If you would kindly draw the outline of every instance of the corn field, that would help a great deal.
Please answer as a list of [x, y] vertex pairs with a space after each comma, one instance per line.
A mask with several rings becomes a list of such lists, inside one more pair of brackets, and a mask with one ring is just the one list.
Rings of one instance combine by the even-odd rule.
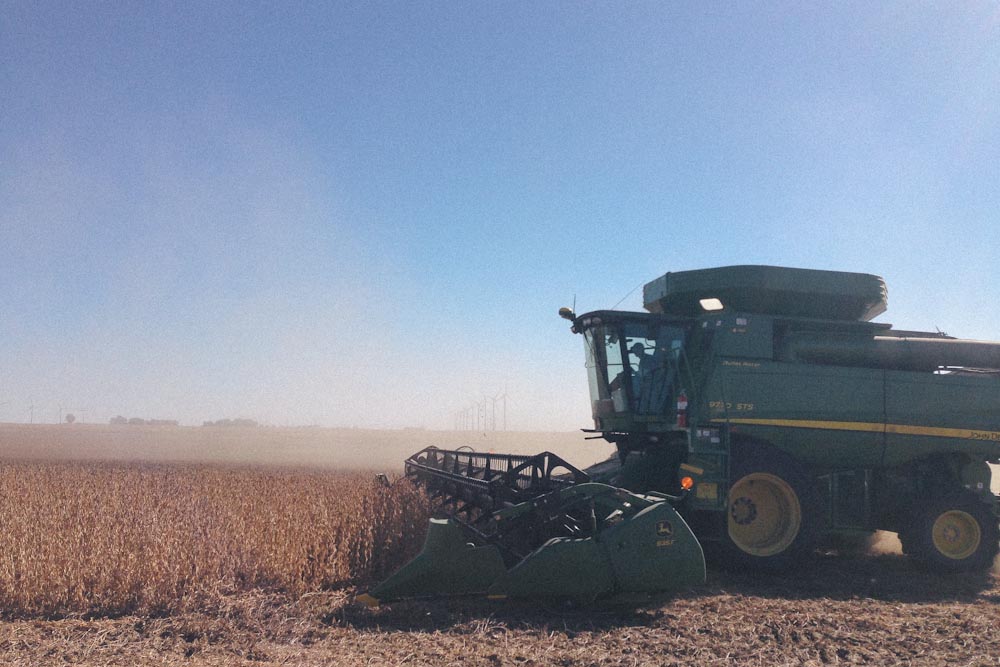
[[176, 465], [62, 463], [2, 463], [0, 471], [0, 613], [8, 617], [111, 616], [133, 613], [168, 614], [196, 607], [205, 608], [223, 596], [258, 589], [278, 590], [293, 595], [351, 584], [363, 584], [383, 576], [420, 550], [430, 510], [427, 498], [403, 479], [386, 488], [376, 483], [370, 474]]

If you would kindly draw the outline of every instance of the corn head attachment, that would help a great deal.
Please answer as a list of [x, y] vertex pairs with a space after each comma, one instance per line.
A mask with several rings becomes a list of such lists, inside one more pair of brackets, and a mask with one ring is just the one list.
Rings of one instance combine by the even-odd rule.
[[704, 553], [690, 529], [670, 504], [678, 499], [660, 494], [636, 494], [615, 487], [590, 481], [587, 475], [550, 452], [528, 456], [455, 451], [426, 448], [406, 460], [406, 474], [439, 501], [446, 517], [432, 519], [422, 553], [361, 599], [370, 604], [404, 598], [480, 594], [492, 597], [566, 598], [585, 603], [600, 598], [677, 590], [702, 583], [705, 577]]

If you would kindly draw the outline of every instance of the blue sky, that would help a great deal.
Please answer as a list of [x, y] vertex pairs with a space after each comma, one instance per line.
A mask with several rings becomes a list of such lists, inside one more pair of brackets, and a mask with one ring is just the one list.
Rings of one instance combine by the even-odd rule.
[[1000, 339], [1000, 11], [995, 3], [553, 3], [53, 3], [0, 1], [0, 421], [55, 420], [59, 405], [99, 422], [117, 414], [183, 421], [246, 416], [277, 424], [451, 427], [456, 410], [507, 386], [512, 427], [565, 430], [590, 424], [581, 343], [554, 313], [575, 298], [578, 310], [641, 307], [641, 284], [666, 272], [744, 262], [879, 273], [890, 285], [888, 320], [900, 328], [941, 329], [964, 337]]

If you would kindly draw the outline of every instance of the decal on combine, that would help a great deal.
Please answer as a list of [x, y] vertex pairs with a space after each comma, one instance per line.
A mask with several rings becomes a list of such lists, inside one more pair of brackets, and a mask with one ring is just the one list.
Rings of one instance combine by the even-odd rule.
[[659, 539], [657, 539], [656, 544], [657, 547], [668, 547], [674, 545], [673, 533], [674, 535], [674, 529], [671, 523], [666, 520], [662, 520], [656, 523], [656, 533]]
[[709, 401], [709, 408], [712, 410], [727, 410], [748, 411], [753, 411], [755, 407], [754, 403], [748, 402], [737, 402], [737, 403], [718, 401]]

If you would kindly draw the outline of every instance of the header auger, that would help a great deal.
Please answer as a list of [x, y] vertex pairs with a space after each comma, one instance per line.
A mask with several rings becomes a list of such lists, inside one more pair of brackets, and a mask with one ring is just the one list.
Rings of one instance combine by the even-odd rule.
[[406, 460], [406, 474], [440, 500], [447, 518], [433, 522], [423, 554], [371, 593], [378, 599], [476, 593], [498, 596], [550, 596], [583, 599], [684, 589], [704, 580], [702, 543], [744, 567], [775, 570], [794, 566], [828, 537], [885, 530], [899, 533], [905, 553], [931, 568], [946, 572], [988, 569], [998, 551], [998, 498], [991, 493], [991, 463], [1000, 463], [1000, 343], [958, 340], [939, 332], [896, 331], [891, 325], [869, 321], [887, 309], [884, 280], [875, 275], [762, 266], [734, 266], [666, 274], [644, 286], [646, 312], [598, 311], [578, 315], [565, 308], [559, 312], [583, 338], [595, 433], [617, 447], [617, 463], [580, 471], [555, 455], [519, 456], [425, 449]]

